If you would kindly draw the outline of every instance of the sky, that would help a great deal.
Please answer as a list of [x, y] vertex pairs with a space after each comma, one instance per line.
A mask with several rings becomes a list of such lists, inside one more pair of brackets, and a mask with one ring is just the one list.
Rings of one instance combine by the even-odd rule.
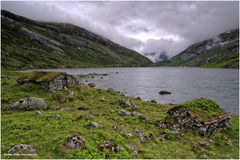
[[153, 61], [159, 60], [159, 55], [164, 52], [168, 57], [172, 57], [179, 53], [192, 44], [207, 39], [216, 37], [220, 33], [239, 27], [239, 1], [214, 1], [210, 2], [204, 1], [180, 1], [176, 2], [166, 1], [147, 1], [135, 2], [131, 1], [119, 2], [105, 2], [101, 1], [97, 2], [80, 2], [76, 1], [68, 2], [46, 1], [24, 1], [1, 1], [1, 8], [12, 12], [35, 20], [61, 22], [71, 23], [77, 25], [97, 34], [101, 35], [121, 45], [134, 50], [144, 55], [146, 55]]

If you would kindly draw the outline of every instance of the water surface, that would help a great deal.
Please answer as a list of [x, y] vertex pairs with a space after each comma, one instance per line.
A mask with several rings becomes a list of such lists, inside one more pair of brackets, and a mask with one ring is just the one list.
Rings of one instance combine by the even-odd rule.
[[[155, 99], [159, 103], [182, 103], [182, 102], [202, 97], [210, 98], [217, 102], [224, 110], [233, 114], [239, 114], [239, 76], [238, 69], [213, 69], [205, 68], [161, 67], [141, 67], [139, 68], [99, 68], [77, 69], [49, 69], [46, 71], [61, 71], [69, 73], [74, 75], [78, 74], [101, 73], [111, 73], [107, 76], [95, 76], [95, 78], [86, 78], [89, 83], [91, 82], [96, 83], [96, 86], [100, 88], [108, 88], [110, 87], [116, 90], [123, 92], [127, 95], [136, 97], [140, 97], [145, 100], [150, 100]], [[170, 95], [159, 95], [159, 90], [167, 90], [173, 93]]]

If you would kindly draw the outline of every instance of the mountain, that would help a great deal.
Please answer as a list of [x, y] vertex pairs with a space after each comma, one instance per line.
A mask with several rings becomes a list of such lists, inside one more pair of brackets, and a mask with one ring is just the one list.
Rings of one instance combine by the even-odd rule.
[[209, 39], [192, 45], [182, 52], [174, 57], [173, 57], [167, 62], [160, 62], [154, 65], [161, 66], [180, 66], [207, 67], [228, 68], [238, 68], [239, 66], [239, 29], [235, 29], [230, 31], [219, 34], [216, 38]]
[[162, 52], [159, 56], [160, 61], [168, 61], [169, 58], [168, 57], [166, 53], [164, 52]]
[[129, 66], [146, 66], [152, 63], [150, 60], [136, 52], [119, 45], [101, 36], [74, 25], [63, 23], [55, 23], [34, 21], [24, 17], [19, 16], [4, 10], [1, 10], [1, 25], [2, 45], [1, 60], [3, 69], [9, 69], [13, 70], [22, 69], [49, 68], [83, 67], [110, 67]]

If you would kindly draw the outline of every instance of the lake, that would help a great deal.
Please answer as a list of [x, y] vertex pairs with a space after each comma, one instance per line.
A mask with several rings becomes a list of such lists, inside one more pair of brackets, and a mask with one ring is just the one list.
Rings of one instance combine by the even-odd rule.
[[[44, 69], [47, 71], [62, 71], [73, 75], [95, 73], [109, 73], [108, 76], [96, 76], [93, 78], [86, 78], [81, 81], [85, 82], [86, 81], [95, 83], [97, 88], [111, 88], [120, 91], [129, 96], [140, 97], [144, 100], [155, 100], [159, 103], [181, 103], [190, 100], [202, 97], [209, 98], [215, 101], [227, 112], [234, 114], [239, 114], [239, 69], [222, 69], [179, 67], [140, 67], [138, 68], [98, 68], [76, 69]], [[160, 95], [159, 90], [166, 90], [171, 92], [173, 94], [167, 95]]]

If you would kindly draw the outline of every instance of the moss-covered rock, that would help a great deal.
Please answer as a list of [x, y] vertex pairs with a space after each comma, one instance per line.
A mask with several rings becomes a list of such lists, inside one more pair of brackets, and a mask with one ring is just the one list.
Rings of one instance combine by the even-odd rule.
[[220, 108], [220, 107], [217, 103], [212, 100], [205, 98], [198, 98], [200, 99], [191, 100], [193, 101], [188, 101], [184, 103], [178, 105], [175, 107], [183, 107], [187, 109], [191, 115], [201, 120], [206, 121], [210, 120], [215, 117], [220, 116], [224, 114], [224, 110]]
[[165, 127], [170, 128], [173, 130], [189, 130], [201, 135], [205, 136], [205, 135], [209, 136], [218, 131], [219, 130], [221, 130], [230, 126], [230, 118], [227, 114], [226, 116], [224, 112], [214, 101], [204, 98], [194, 100], [190, 101], [178, 105], [167, 112], [168, 114], [165, 118], [164, 122], [157, 121], [155, 124], [160, 127]]
[[61, 90], [61, 89], [73, 86], [75, 86], [79, 83], [78, 82], [77, 78], [73, 76], [66, 73], [60, 72], [48, 72], [34, 71], [29, 74], [24, 76], [17, 79], [17, 83], [20, 85], [27, 83], [37, 83], [41, 85], [42, 87], [43, 88], [49, 90]]

